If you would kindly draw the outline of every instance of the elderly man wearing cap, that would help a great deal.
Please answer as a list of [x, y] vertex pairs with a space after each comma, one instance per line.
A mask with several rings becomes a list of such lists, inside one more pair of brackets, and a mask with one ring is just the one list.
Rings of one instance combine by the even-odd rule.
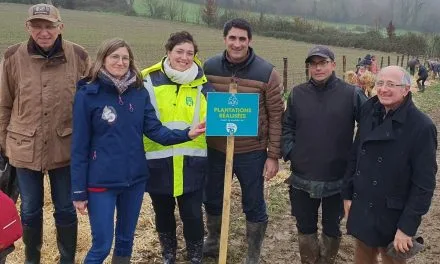
[[5, 52], [0, 65], [0, 144], [1, 150], [9, 159], [10, 164], [16, 167], [21, 201], [21, 218], [23, 226], [23, 241], [25, 245], [25, 263], [40, 263], [40, 251], [42, 244], [42, 213], [44, 189], [43, 184], [43, 175], [48, 174], [50, 182], [52, 200], [55, 208], [54, 215], [57, 233], [57, 243], [60, 254], [60, 263], [74, 263], [77, 237], [77, 216], [71, 200], [70, 164], [70, 145], [72, 129], [72, 104], [77, 80], [88, 71], [89, 57], [86, 51], [80, 46], [62, 39], [63, 24], [59, 12], [53, 5], [37, 4], [29, 8], [29, 15], [25, 25], [30, 37], [28, 41], [11, 46]]
[[[331, 264], [335, 262], [341, 238], [340, 221], [343, 215], [343, 203], [340, 192], [348, 160], [348, 154], [352, 144], [355, 125], [361, 104], [368, 99], [359, 88], [348, 84], [336, 77], [334, 70], [336, 66], [334, 53], [326, 46], [316, 46], [309, 51], [306, 59], [312, 78], [307, 82], [294, 87], [289, 96], [282, 126], [282, 151], [284, 159], [291, 161], [291, 175], [289, 179], [289, 188], [292, 214], [296, 219], [298, 234], [299, 249], [302, 263], [310, 264], [315, 263]], [[318, 210], [322, 203], [322, 231], [320, 244], [317, 233]]]

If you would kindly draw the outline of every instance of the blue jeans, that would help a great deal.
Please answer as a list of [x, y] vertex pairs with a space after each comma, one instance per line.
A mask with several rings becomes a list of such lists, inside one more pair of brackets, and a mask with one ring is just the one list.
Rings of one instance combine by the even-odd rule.
[[[261, 150], [238, 154], [234, 154], [233, 167], [233, 172], [237, 177], [240, 183], [242, 194], [242, 205], [247, 221], [256, 223], [261, 222], [266, 222], [268, 219], [264, 197], [264, 182], [263, 171], [267, 156], [267, 151]], [[204, 193], [204, 202], [206, 212], [210, 215], [218, 216], [222, 214], [224, 186], [225, 161], [226, 157], [225, 153], [209, 148], [208, 153], [209, 168]]]
[[[39, 228], [42, 226], [43, 216], [44, 190], [43, 180], [44, 176], [42, 172], [21, 168], [17, 168], [17, 174], [18, 184], [21, 200], [21, 219], [23, 226], [34, 228]], [[55, 224], [59, 226], [69, 226], [77, 222], [77, 216], [71, 198], [71, 187], [70, 166], [66, 166], [48, 171], [49, 176], [52, 200], [55, 211], [53, 215], [55, 219]]]
[[[87, 255], [84, 261], [85, 264], [97, 263], [101, 264], [110, 253], [113, 240], [113, 234], [115, 234], [115, 242], [114, 255], [124, 257], [131, 256], [135, 231], [142, 203], [145, 187], [145, 181], [126, 188], [109, 189], [103, 192], [88, 192], [88, 211], [92, 234], [92, 246]], [[116, 230], [114, 227], [114, 219], [115, 207], [117, 211], [116, 224]]]

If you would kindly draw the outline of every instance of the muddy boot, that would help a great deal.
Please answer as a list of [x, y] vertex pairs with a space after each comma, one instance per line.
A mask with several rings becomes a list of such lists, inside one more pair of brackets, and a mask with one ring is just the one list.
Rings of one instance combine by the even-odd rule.
[[200, 264], [202, 263], [203, 255], [203, 245], [204, 243], [203, 238], [202, 240], [196, 241], [186, 241], [187, 258], [190, 263], [193, 264]]
[[163, 263], [166, 264], [174, 264], [176, 260], [177, 242], [176, 235], [171, 233], [159, 233], [159, 239], [161, 246], [163, 259]]
[[111, 264], [130, 264], [130, 261], [131, 257], [129, 256], [124, 257], [114, 255], [112, 256], [112, 260]]
[[262, 244], [264, 239], [265, 234], [268, 222], [263, 222], [255, 223], [247, 221], [246, 224], [246, 235], [248, 246], [248, 252], [247, 257], [245, 263], [248, 264], [257, 264], [259, 263]]
[[336, 238], [330, 237], [324, 234], [321, 234], [320, 253], [320, 259], [318, 263], [323, 264], [333, 264], [335, 263], [341, 239], [342, 238]]
[[309, 235], [299, 233], [298, 236], [299, 249], [300, 253], [301, 261], [302, 264], [317, 264], [320, 257], [320, 251], [318, 238], [317, 233], [311, 234], [307, 234]]
[[422, 86], [420, 82], [417, 82], [418, 90], [420, 93], [422, 90]]
[[68, 226], [56, 226], [57, 234], [57, 244], [60, 254], [60, 264], [74, 264], [76, 250], [77, 242], [77, 221], [73, 224]]
[[42, 239], [42, 226], [36, 227], [23, 226], [23, 235], [22, 239], [25, 246], [25, 264], [39, 264], [40, 262], [41, 253]]
[[206, 256], [211, 257], [217, 257], [219, 254], [220, 239], [221, 225], [221, 215], [219, 216], [215, 216], [207, 214], [207, 224], [206, 222], [207, 227], [208, 235], [204, 242], [203, 250], [203, 254]]

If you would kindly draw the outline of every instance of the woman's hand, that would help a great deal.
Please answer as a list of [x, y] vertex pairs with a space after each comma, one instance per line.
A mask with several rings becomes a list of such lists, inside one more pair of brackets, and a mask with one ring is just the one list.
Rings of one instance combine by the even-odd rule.
[[203, 121], [193, 128], [188, 132], [188, 136], [192, 139], [194, 139], [204, 133], [205, 133], [206, 129], [206, 123], [207, 122]]
[[85, 201], [73, 201], [73, 204], [76, 209], [79, 213], [83, 215], [87, 215], [88, 214], [87, 207], [88, 202], [87, 200]]

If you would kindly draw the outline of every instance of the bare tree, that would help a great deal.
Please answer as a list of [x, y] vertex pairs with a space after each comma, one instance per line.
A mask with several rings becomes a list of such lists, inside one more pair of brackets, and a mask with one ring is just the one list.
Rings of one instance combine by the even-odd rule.
[[176, 0], [166, 0], [164, 4], [165, 6], [166, 12], [170, 20], [175, 20], [177, 17], [179, 13], [179, 9], [178, 8], [179, 2]]

